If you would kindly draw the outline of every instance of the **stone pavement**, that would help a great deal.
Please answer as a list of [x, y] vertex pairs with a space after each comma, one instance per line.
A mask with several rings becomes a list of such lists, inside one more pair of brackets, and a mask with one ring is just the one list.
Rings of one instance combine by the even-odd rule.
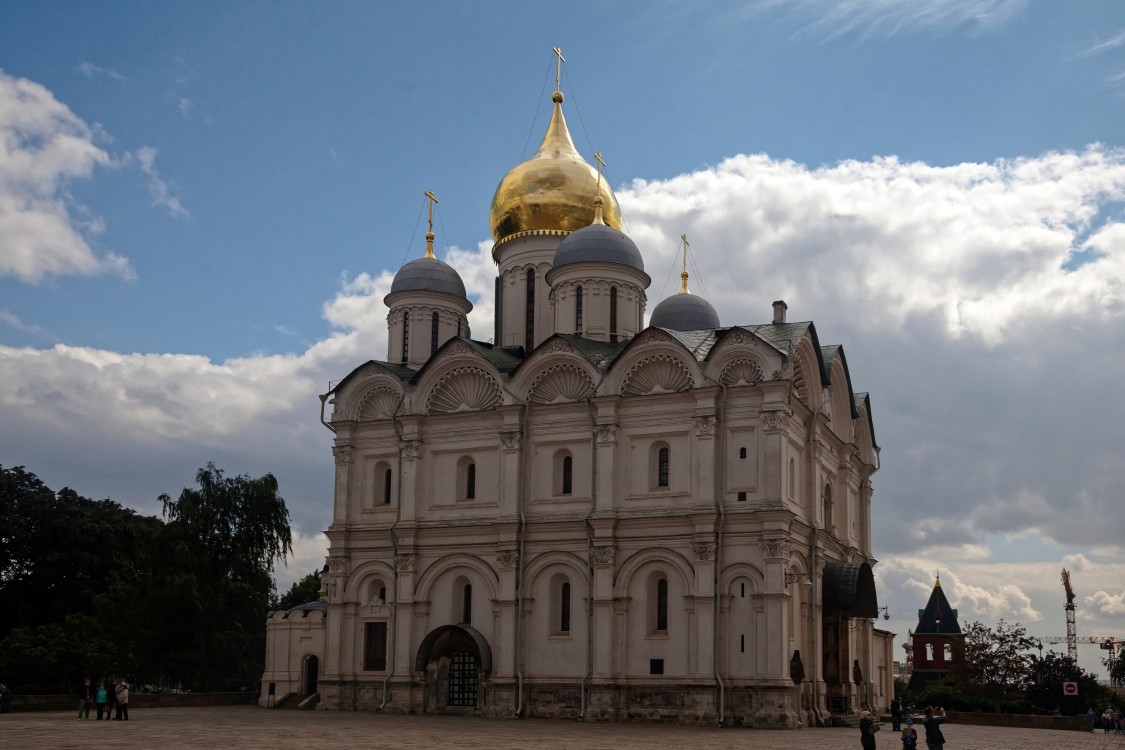
[[[715, 750], [859, 750], [858, 730], [841, 728], [780, 731], [646, 724], [587, 723], [545, 719], [513, 720], [435, 716], [382, 715], [370, 713], [268, 710], [253, 706], [195, 708], [153, 708], [131, 711], [131, 722], [79, 721], [72, 712], [14, 713], [0, 716], [0, 748], [16, 750], [110, 748], [114, 750], [192, 749], [349, 750], [435, 750], [446, 747], [462, 750]], [[967, 726], [951, 723], [944, 726], [948, 750], [1125, 750], [1125, 735]], [[878, 737], [879, 750], [899, 750], [900, 744], [888, 726]]]

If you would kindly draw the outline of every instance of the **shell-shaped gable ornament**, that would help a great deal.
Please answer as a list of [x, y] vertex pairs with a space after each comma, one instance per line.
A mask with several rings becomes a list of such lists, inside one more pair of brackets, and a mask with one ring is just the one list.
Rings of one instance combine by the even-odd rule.
[[571, 402], [586, 398], [593, 391], [594, 385], [587, 373], [577, 366], [567, 364], [565, 365], [556, 365], [545, 370], [535, 379], [529, 390], [529, 401], [538, 404], [547, 404], [559, 402]]
[[476, 368], [457, 368], [446, 374], [433, 389], [427, 404], [427, 413], [433, 414], [488, 410], [498, 406], [502, 400], [499, 386], [493, 377], [483, 370]]
[[726, 366], [720, 376], [720, 381], [725, 385], [729, 386], [754, 384], [763, 380], [763, 374], [759, 366], [755, 361], [748, 359], [739, 359]]
[[356, 408], [356, 420], [365, 421], [381, 419], [392, 417], [400, 406], [401, 394], [390, 387], [378, 387], [369, 391], [360, 398]]
[[680, 392], [692, 388], [693, 380], [690, 372], [684, 363], [674, 357], [666, 355], [657, 355], [642, 360], [635, 365], [626, 376], [622, 390], [625, 395], [639, 395]]

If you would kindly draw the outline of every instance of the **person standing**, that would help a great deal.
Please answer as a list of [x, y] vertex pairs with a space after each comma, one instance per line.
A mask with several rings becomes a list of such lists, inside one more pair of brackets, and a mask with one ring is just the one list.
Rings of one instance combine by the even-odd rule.
[[103, 720], [103, 715], [106, 711], [107, 696], [107, 692], [104, 680], [99, 682], [95, 697], [97, 720]]
[[0, 682], [0, 714], [5, 714], [9, 712], [12, 701], [12, 692], [5, 683]]
[[1089, 730], [1092, 732], [1094, 731], [1097, 721], [1097, 716], [1092, 706], [1090, 706], [1086, 715], [1086, 718], [1089, 726]]
[[115, 689], [116, 695], [117, 713], [116, 720], [121, 720], [128, 721], [129, 686], [126, 678], [121, 678]]
[[876, 746], [875, 737], [875, 733], [880, 730], [876, 721], [875, 721], [869, 711], [861, 711], [860, 725], [861, 739], [861, 747], [865, 750], [875, 750]]
[[891, 702], [890, 706], [892, 721], [892, 727], [893, 731], [897, 732], [901, 729], [902, 705], [899, 699], [896, 696]]
[[947, 721], [945, 709], [939, 706], [936, 710], [932, 707], [926, 707], [923, 720], [926, 742], [928, 750], [943, 750], [945, 739], [939, 725]]
[[107, 706], [106, 719], [108, 720], [114, 717], [116, 707], [116, 688], [119, 681], [118, 677], [115, 676], [110, 679], [110, 684], [107, 693]]
[[79, 707], [78, 720], [89, 720], [90, 716], [90, 708], [94, 701], [94, 689], [91, 683], [91, 679], [87, 677], [84, 680], [83, 684], [78, 693], [79, 701]]

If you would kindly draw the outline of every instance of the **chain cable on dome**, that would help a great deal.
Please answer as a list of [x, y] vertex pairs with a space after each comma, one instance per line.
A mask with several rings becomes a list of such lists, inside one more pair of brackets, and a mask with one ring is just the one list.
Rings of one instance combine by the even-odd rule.
[[550, 69], [551, 65], [549, 63], [547, 73], [544, 78], [543, 86], [540, 94], [537, 98], [537, 103], [534, 116], [530, 125], [529, 130], [520, 158], [521, 163], [526, 161], [528, 146], [535, 131], [536, 124], [538, 119], [538, 114], [541, 108], [548, 82], [550, 78]]
[[420, 207], [419, 212], [411, 239], [404, 252], [399, 264], [399, 268], [406, 264], [408, 256], [410, 256], [415, 238], [416, 238], [422, 215], [425, 208], [424, 202]]

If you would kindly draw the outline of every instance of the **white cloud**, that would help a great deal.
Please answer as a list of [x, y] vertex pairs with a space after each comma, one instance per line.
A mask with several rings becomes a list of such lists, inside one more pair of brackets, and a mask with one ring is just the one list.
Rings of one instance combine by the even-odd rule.
[[65, 189], [72, 181], [90, 178], [96, 168], [112, 165], [111, 157], [95, 143], [98, 135], [40, 84], [0, 72], [0, 201], [0, 276], [12, 276], [28, 283], [37, 283], [47, 277], [65, 275], [93, 275], [111, 273], [130, 279], [134, 274], [128, 260], [112, 252], [96, 253], [89, 243], [101, 224], [96, 218], [77, 219], [72, 212], [84, 211], [73, 204]]
[[1027, 4], [1026, 0], [862, 0], [752, 0], [747, 6], [748, 13], [779, 10], [802, 25], [802, 31], [823, 38], [832, 38], [854, 34], [864, 37], [884, 37], [927, 30], [945, 31], [964, 25], [974, 30], [988, 30], [1006, 23], [1021, 13]]
[[1097, 43], [1079, 53], [1079, 56], [1088, 56], [1095, 55], [1121, 47], [1125, 44], [1125, 30], [1122, 30], [1112, 37], [1106, 40]]
[[155, 161], [157, 152], [155, 148], [145, 146], [136, 150], [136, 157], [142, 171], [148, 178], [148, 186], [153, 205], [164, 206], [173, 217], [186, 218], [190, 215], [182, 204], [180, 200], [174, 193], [174, 187], [161, 177], [155, 165]]
[[1098, 591], [1093, 595], [1085, 598], [1084, 601], [1087, 607], [1092, 607], [1098, 614], [1116, 617], [1125, 616], [1125, 591], [1117, 594], [1110, 594], [1104, 591]]
[[40, 326], [32, 324], [27, 324], [16, 315], [6, 308], [0, 308], [0, 322], [9, 327], [24, 333], [28, 333], [43, 337], [52, 338], [48, 332]]
[[181, 97], [177, 106], [182, 116], [186, 118], [189, 116], [194, 106], [193, 102], [188, 97]]
[[84, 61], [75, 66], [75, 70], [88, 78], [92, 79], [99, 76], [106, 76], [115, 80], [125, 80], [125, 77], [115, 70], [101, 67], [87, 61]]

